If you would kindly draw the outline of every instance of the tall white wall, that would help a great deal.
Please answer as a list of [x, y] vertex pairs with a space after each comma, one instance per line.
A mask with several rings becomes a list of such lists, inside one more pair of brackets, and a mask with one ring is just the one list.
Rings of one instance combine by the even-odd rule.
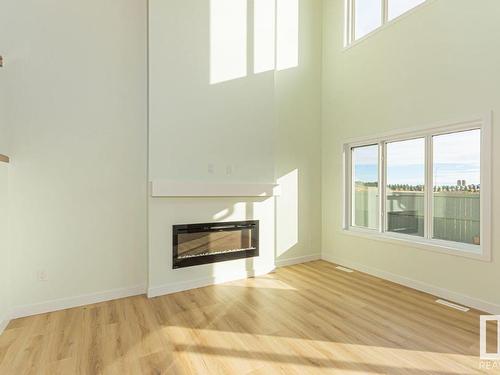
[[275, 105], [276, 119], [275, 156], [275, 175], [282, 188], [282, 195], [277, 199], [276, 222], [276, 252], [277, 264], [285, 264], [290, 260], [319, 255], [321, 247], [321, 66], [322, 30], [321, 26], [322, 8], [322, 0], [300, 0], [299, 5], [299, 63], [296, 68], [277, 71], [275, 75]]
[[[106, 291], [144, 285], [147, 280], [147, 65], [147, 2], [143, 0], [66, 1], [58, 0], [4, 0], [0, 11], [0, 44], [6, 65], [0, 72], [3, 125], [11, 140], [8, 183], [1, 182], [9, 191], [12, 304], [15, 311], [29, 312], [31, 306], [76, 297]], [[151, 128], [150, 177], [192, 180], [286, 182], [283, 196], [276, 200], [245, 202], [245, 209], [263, 217], [269, 232], [264, 234], [272, 256], [284, 260], [318, 254], [320, 246], [320, 113], [320, 55], [321, 51], [320, 0], [300, 0], [299, 66], [291, 69], [252, 74], [245, 78], [209, 85], [207, 14], [209, 0], [165, 2], [177, 9], [176, 18], [167, 13], [163, 22], [178, 28], [187, 18], [199, 22], [186, 25], [188, 31], [160, 41], [178, 53], [162, 69], [171, 69], [172, 81], [154, 80], [155, 84], [169, 86], [167, 101], [152, 109], [151, 115], [166, 123]], [[241, 202], [219, 202], [199, 216], [234, 203], [233, 218], [243, 214]], [[191, 60], [191, 71], [199, 77], [179, 74]], [[160, 215], [176, 215], [171, 206]], [[48, 281], [38, 281], [40, 271], [48, 276]], [[214, 164], [214, 173], [208, 172], [208, 164]], [[161, 243], [159, 251], [168, 251]], [[214, 129], [222, 130], [216, 137]], [[5, 138], [0, 136], [1, 148]], [[226, 174], [228, 164], [232, 171]]]
[[[342, 152], [341, 148], [342, 140], [354, 137], [368, 136], [387, 131], [470, 117], [490, 110], [494, 110], [493, 139], [493, 187], [500, 183], [498, 172], [500, 135], [496, 128], [500, 104], [500, 55], [498, 46], [500, 2], [493, 0], [485, 0], [480, 3], [464, 0], [441, 0], [431, 1], [411, 14], [349, 49], [343, 50], [344, 0], [325, 0], [323, 24], [323, 159], [323, 255], [327, 258], [347, 265], [352, 264], [405, 278], [493, 304], [500, 305], [499, 281], [500, 269], [500, 232], [493, 230], [493, 262], [486, 262], [426, 251], [413, 247], [357, 238], [343, 234], [341, 230]], [[493, 217], [492, 228], [496, 228], [500, 218], [500, 199], [498, 189], [493, 189]]]
[[[43, 0], [3, 0], [0, 13], [0, 44], [6, 67], [0, 70], [2, 88], [5, 92], [5, 108], [11, 135], [9, 190], [10, 195], [12, 300], [14, 308], [53, 300], [145, 284], [147, 268], [146, 191], [147, 140], [146, 115], [147, 84], [146, 71], [146, 0], [89, 0], [85, 1]], [[46, 273], [48, 281], [38, 281], [37, 274], [40, 270]]]
[[[152, 294], [180, 288], [198, 280], [224, 279], [228, 274], [240, 275], [247, 271], [261, 272], [273, 268], [276, 258], [279, 264], [320, 254], [320, 172], [320, 130], [321, 0], [298, 0], [298, 64], [283, 70], [254, 73], [252, 61], [254, 57], [251, 1], [205, 0], [182, 0], [174, 1], [152, 0], [149, 7], [150, 19], [150, 86], [149, 177], [151, 181], [162, 180], [205, 182], [271, 183], [277, 181], [282, 185], [282, 195], [275, 199], [206, 199], [150, 198], [149, 217], [150, 234], [149, 281]], [[177, 270], [171, 268], [172, 246], [172, 224], [258, 219], [261, 223], [260, 257], [252, 260], [240, 260]], [[232, 26], [236, 33], [239, 29], [238, 21], [249, 22], [243, 42], [248, 43], [242, 75], [222, 81], [213, 79], [214, 62], [231, 61], [232, 50], [214, 50], [214, 29], [230, 17], [236, 3], [248, 12]], [[229, 63], [221, 73], [234, 72], [235, 66]], [[284, 3], [294, 4], [293, 0]]]
[[[9, 243], [9, 232], [8, 228], [9, 222], [8, 179], [9, 165], [0, 161], [0, 333], [8, 321], [10, 313], [10, 273], [9, 264], [10, 260]], [[4, 70], [0, 67], [0, 154], [8, 156], [10, 152], [9, 145], [9, 129], [5, 111], [5, 101], [6, 97], [5, 82]]]
[[[273, 102], [274, 72], [255, 75], [248, 66], [252, 60], [244, 46], [247, 42], [247, 5], [245, 0], [230, 1], [220, 0], [151, 0], [149, 6], [149, 90], [150, 94], [149, 153], [149, 181], [161, 180], [207, 182], [253, 182], [272, 183], [274, 179], [273, 139], [274, 135], [274, 109]], [[149, 282], [150, 294], [160, 294], [166, 291], [188, 288], [178, 286], [198, 280], [205, 283], [233, 274], [235, 278], [244, 277], [246, 272], [267, 272], [274, 266], [274, 208], [272, 200], [197, 198], [193, 200], [170, 198], [150, 198], [149, 215]], [[172, 224], [248, 220], [261, 220], [260, 256], [250, 260], [243, 259], [176, 270], [172, 270]], [[229, 39], [235, 34], [239, 34], [232, 48], [217, 49], [213, 47], [217, 42], [216, 34], [225, 24], [230, 29], [219, 34], [219, 38]], [[230, 76], [231, 71], [240, 72], [237, 78]], [[236, 62], [230, 58], [234, 54], [241, 56]], [[227, 81], [219, 80], [229, 75]]]
[[[252, 59], [249, 52], [242, 63], [231, 64], [230, 51], [213, 48], [212, 31], [227, 22], [230, 33], [240, 29], [240, 23], [246, 22], [245, 12], [231, 12], [231, 2], [226, 0], [151, 0], [150, 5], [149, 55], [150, 59], [150, 130], [149, 145], [150, 161], [149, 176], [151, 180], [164, 179], [187, 181], [214, 181], [261, 182], [268, 183], [274, 181], [273, 158], [273, 131], [274, 111], [273, 100], [274, 76], [273, 71], [254, 75], [250, 67], [245, 67]], [[248, 71], [246, 76], [212, 84], [211, 66], [215, 60], [221, 61], [221, 74], [236, 67]], [[247, 42], [246, 32], [243, 37], [236, 40], [236, 49]], [[244, 0], [234, 0], [246, 9]], [[241, 19], [233, 20], [239, 14]], [[227, 173], [228, 166], [232, 172]]]
[[5, 75], [5, 68], [1, 69], [0, 72], [4, 73], [4, 74], [0, 75], [0, 85], [1, 83], [0, 90], [0, 153], [7, 155], [9, 151], [9, 129], [6, 114], [6, 107], [5, 103], [7, 99], [7, 93], [5, 87], [6, 78]]
[[0, 334], [2, 330], [4, 322], [8, 320], [10, 312], [10, 280], [9, 276], [10, 272], [9, 267], [9, 253], [8, 230], [8, 165], [4, 163], [0, 162]]
[[[9, 167], [7, 163], [0, 162], [0, 333], [2, 330], [3, 326], [9, 317], [10, 311], [10, 296], [9, 243], [9, 233], [8, 226], [9, 222], [8, 197], [8, 173]], [[3, 101], [4, 98], [3, 80], [0, 75], [0, 154], [9, 155], [8, 142], [7, 123], [5, 117], [5, 111]]]

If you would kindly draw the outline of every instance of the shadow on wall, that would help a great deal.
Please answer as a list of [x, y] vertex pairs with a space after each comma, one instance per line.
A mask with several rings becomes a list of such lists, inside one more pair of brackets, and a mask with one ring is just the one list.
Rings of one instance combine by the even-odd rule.
[[298, 66], [299, 0], [210, 0], [210, 85], [248, 76], [250, 71], [256, 74], [274, 70], [283, 70]]
[[276, 212], [275, 216], [276, 224], [276, 258], [280, 257], [299, 243], [299, 171], [296, 169], [277, 179], [277, 182], [280, 186], [281, 194], [276, 203]]
[[[229, 209], [226, 209], [220, 212], [213, 215], [213, 219], [217, 221], [231, 221], [237, 219], [230, 217], [239, 211], [243, 211], [243, 216], [246, 220], [255, 220], [254, 209], [255, 204], [260, 203], [267, 199], [260, 199], [252, 202], [247, 201], [245, 202], [239, 202]], [[256, 269], [255, 258], [247, 258], [244, 260], [245, 264], [244, 267], [246, 272], [250, 272]], [[224, 266], [219, 263], [211, 263], [212, 273], [214, 275], [220, 274], [220, 270], [224, 271]], [[260, 255], [263, 255], [262, 250]], [[242, 217], [242, 216], [235, 216], [238, 217]]]
[[[275, 214], [275, 257], [279, 258], [298, 244], [299, 240], [299, 170], [296, 169], [278, 178], [277, 182], [280, 186], [281, 195], [276, 199]], [[246, 220], [250, 220], [255, 219], [254, 212], [254, 206], [255, 202], [238, 202], [227, 208], [215, 213], [212, 218], [215, 222], [237, 220], [244, 215]], [[252, 259], [247, 259], [247, 271], [252, 269]]]

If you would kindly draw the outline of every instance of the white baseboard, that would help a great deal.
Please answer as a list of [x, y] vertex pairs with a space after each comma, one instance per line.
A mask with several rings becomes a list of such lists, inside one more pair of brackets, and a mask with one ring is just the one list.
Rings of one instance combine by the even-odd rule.
[[276, 262], [276, 266], [278, 267], [282, 267], [289, 266], [297, 264], [304, 263], [321, 259], [321, 253], [316, 253], [316, 254], [286, 259], [277, 259]]
[[4, 317], [0, 318], [0, 336], [6, 328], [10, 322], [10, 321], [7, 317]]
[[116, 289], [73, 297], [58, 299], [29, 305], [15, 306], [13, 309], [11, 317], [12, 319], [51, 312], [92, 304], [138, 295], [147, 293], [145, 284], [131, 287]]
[[[149, 298], [153, 297], [177, 292], [242, 279], [250, 277], [263, 275], [272, 272], [275, 267], [270, 265], [270, 267], [239, 273], [227, 275], [217, 276], [178, 283], [174, 283], [151, 288], [147, 289], [145, 285], [140, 285], [132, 287], [116, 289], [107, 291], [48, 301], [29, 305], [15, 306], [12, 310], [10, 318], [13, 319], [40, 314], [103, 302], [147, 293]], [[7, 318], [4, 322], [0, 320], [0, 333], [7, 325], [9, 321]]]
[[276, 268], [273, 266], [261, 268], [262, 269], [251, 270], [225, 275], [221, 275], [181, 282], [172, 283], [150, 287], [147, 294], [149, 298], [175, 293], [207, 286], [220, 284], [222, 283], [244, 279], [246, 278], [264, 275], [271, 272]]
[[322, 259], [340, 265], [396, 283], [414, 289], [431, 294], [438, 297], [461, 304], [487, 313], [496, 315], [500, 314], [500, 305], [495, 304], [462, 294], [416, 280], [364, 265], [354, 262], [338, 258], [334, 256], [326, 254], [323, 254]]

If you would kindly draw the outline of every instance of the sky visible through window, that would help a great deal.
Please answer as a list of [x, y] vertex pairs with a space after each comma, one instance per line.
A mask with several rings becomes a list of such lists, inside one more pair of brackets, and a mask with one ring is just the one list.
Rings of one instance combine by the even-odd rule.
[[426, 0], [388, 0], [388, 19], [391, 20], [397, 17], [423, 3]]
[[[467, 185], [480, 185], [480, 129], [444, 135], [434, 136], [434, 186], [455, 186], [458, 180], [465, 180]], [[417, 142], [407, 142], [404, 147], [396, 147], [392, 149], [391, 168], [391, 175], [400, 183], [411, 185], [421, 185], [422, 164], [415, 164], [415, 155], [421, 153], [421, 145]], [[360, 149], [356, 156], [355, 171], [356, 180], [367, 182], [378, 182], [378, 168], [373, 154], [374, 148], [366, 149]]]
[[399, 184], [415, 186], [418, 185], [423, 185], [425, 182], [425, 139], [421, 138], [404, 141], [392, 142], [387, 144], [387, 185]]
[[360, 147], [355, 149], [355, 153], [353, 155], [354, 175], [355, 181], [370, 182], [378, 182], [378, 145], [374, 145], [369, 147]]
[[433, 173], [435, 186], [450, 185], [455, 185], [458, 180], [465, 180], [467, 185], [473, 184], [480, 185], [480, 154], [481, 130], [474, 130], [450, 134], [435, 136], [433, 140], [434, 148], [433, 154], [434, 164], [434, 169]]
[[366, 35], [382, 25], [382, 0], [356, 0], [355, 5], [355, 38], [358, 39]]

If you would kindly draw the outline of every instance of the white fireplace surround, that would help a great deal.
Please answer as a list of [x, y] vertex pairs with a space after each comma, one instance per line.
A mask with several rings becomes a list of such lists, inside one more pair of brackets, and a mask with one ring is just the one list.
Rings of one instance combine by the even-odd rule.
[[164, 180], [153, 180], [151, 183], [151, 196], [154, 197], [271, 197], [280, 195], [280, 188], [278, 184], [270, 183], [211, 183], [189, 182], [183, 182]]
[[[151, 179], [149, 205], [149, 252], [148, 297], [154, 297], [180, 291], [269, 273], [275, 268], [276, 248], [276, 196], [280, 193], [277, 183], [238, 183], [218, 181], [196, 182], [168, 179]], [[191, 223], [242, 221], [246, 220], [259, 220], [259, 255], [255, 257], [174, 269], [172, 262], [173, 244], [172, 246], [173, 225]]]

